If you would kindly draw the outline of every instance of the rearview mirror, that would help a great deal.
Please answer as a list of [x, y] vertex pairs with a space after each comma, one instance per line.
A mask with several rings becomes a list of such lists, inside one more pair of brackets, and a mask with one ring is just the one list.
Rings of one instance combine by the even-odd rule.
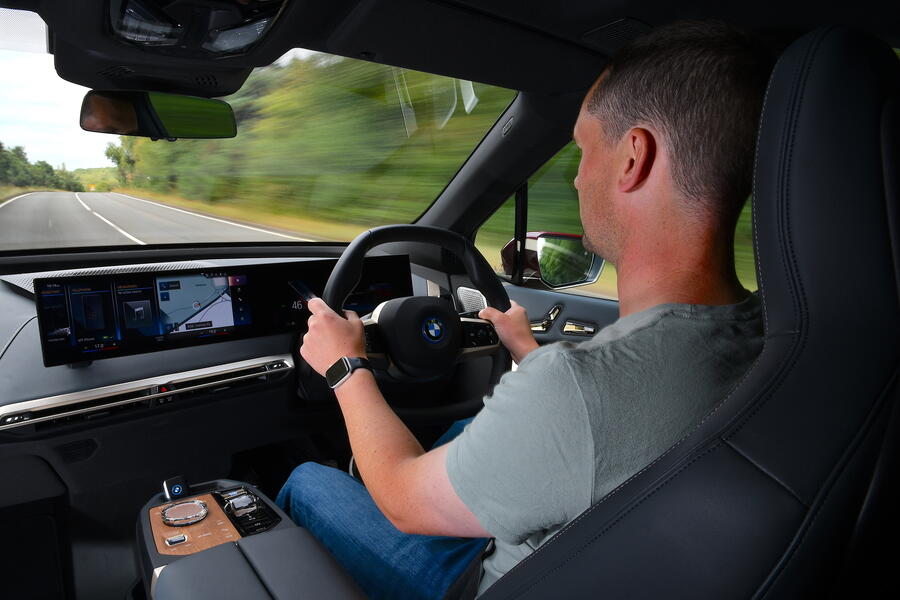
[[164, 139], [188, 138], [193, 139], [231, 138], [236, 136], [236, 124], [232, 108], [225, 101], [156, 92], [126, 91], [90, 91], [85, 96], [82, 106], [80, 120], [81, 128], [87, 131]]
[[[522, 278], [524, 284], [539, 281], [553, 289], [557, 289], [597, 282], [605, 261], [600, 257], [583, 248], [581, 235], [541, 232], [527, 232], [526, 237], [525, 249], [522, 263], [523, 267]], [[506, 275], [512, 276], [515, 262], [515, 240], [510, 240], [501, 251], [503, 270]]]

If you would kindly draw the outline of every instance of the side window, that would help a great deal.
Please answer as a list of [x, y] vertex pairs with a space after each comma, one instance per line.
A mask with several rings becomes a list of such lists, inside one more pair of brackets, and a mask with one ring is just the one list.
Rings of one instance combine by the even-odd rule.
[[735, 237], [735, 263], [737, 275], [741, 283], [747, 290], [754, 291], [758, 289], [755, 268], [755, 260], [753, 250], [752, 221], [751, 214], [752, 196], [746, 203], [738, 220]]
[[[535, 173], [528, 181], [528, 209], [527, 230], [531, 231], [582, 234], [577, 192], [573, 185], [580, 159], [580, 151], [574, 143], [569, 143]], [[499, 274], [503, 272], [500, 250], [514, 236], [515, 197], [511, 197], [482, 225], [477, 234], [475, 244]], [[605, 262], [597, 282], [558, 290], [563, 292], [596, 296], [613, 299], [617, 299], [615, 267]]]
[[[527, 230], [531, 231], [582, 234], [577, 193], [573, 184], [581, 154], [574, 143], [569, 143], [533, 175], [528, 182], [528, 215]], [[474, 243], [492, 265], [497, 273], [503, 273], [500, 251], [514, 235], [515, 197], [510, 197], [479, 229]], [[751, 199], [746, 204], [738, 220], [735, 238], [735, 264], [738, 277], [744, 287], [753, 292], [757, 287], [752, 240]], [[563, 292], [617, 299], [616, 274], [615, 267], [609, 263], [605, 263], [598, 280], [594, 283], [558, 290]]]

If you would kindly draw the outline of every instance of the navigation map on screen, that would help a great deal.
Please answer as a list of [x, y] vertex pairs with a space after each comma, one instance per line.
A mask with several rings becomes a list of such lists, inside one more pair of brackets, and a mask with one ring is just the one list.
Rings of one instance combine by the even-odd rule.
[[233, 281], [241, 277], [215, 276], [198, 275], [183, 275], [174, 279], [166, 278], [157, 278], [157, 293], [161, 319], [166, 333], [187, 333], [205, 329], [231, 327], [235, 325], [230, 286], [242, 283]]

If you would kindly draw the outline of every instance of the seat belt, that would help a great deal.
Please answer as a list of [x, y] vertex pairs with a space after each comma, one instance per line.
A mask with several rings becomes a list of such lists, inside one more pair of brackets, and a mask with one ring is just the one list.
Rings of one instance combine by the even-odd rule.
[[492, 554], [495, 548], [495, 543], [494, 538], [489, 538], [481, 552], [477, 554], [463, 572], [449, 587], [444, 595], [442, 600], [471, 600], [475, 598], [477, 594], [481, 576], [481, 567], [483, 560]]

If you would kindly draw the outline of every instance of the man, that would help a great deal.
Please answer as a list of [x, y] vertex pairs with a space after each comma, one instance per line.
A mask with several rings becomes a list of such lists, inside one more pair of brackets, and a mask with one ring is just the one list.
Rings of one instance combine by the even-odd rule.
[[86, 131], [127, 135], [136, 134], [138, 130], [138, 120], [133, 103], [98, 92], [93, 92], [85, 97], [81, 111], [81, 127]]
[[[573, 135], [583, 153], [576, 181], [586, 247], [617, 265], [620, 319], [583, 344], [560, 343], [538, 348], [522, 308], [483, 311], [520, 367], [502, 378], [482, 410], [460, 434], [458, 424], [435, 449], [426, 452], [383, 400], [371, 372], [358, 370], [336, 390], [364, 486], [341, 472], [309, 463], [297, 467], [279, 496], [280, 504], [324, 542], [372, 597], [440, 597], [473, 560], [480, 559], [484, 538], [496, 538], [496, 549], [483, 560], [478, 591], [483, 591], [565, 525], [676, 443], [728, 394], [763, 347], [759, 300], [740, 286], [732, 264], [735, 223], [750, 189], [756, 129], [771, 63], [766, 53], [742, 33], [718, 23], [677, 23], [651, 31], [613, 58], [584, 100]], [[320, 374], [342, 356], [364, 356], [362, 325], [354, 314], [344, 320], [316, 299], [301, 353]]]

